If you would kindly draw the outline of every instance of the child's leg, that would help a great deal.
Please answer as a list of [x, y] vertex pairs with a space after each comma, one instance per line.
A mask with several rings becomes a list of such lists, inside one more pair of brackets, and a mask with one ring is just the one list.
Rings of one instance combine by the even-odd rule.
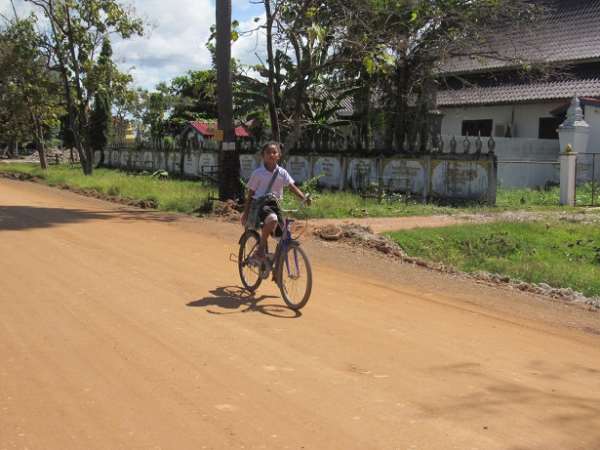
[[265, 218], [263, 226], [261, 232], [261, 240], [257, 252], [257, 256], [260, 258], [265, 257], [266, 253], [267, 244], [269, 236], [273, 233], [278, 223], [278, 220], [276, 214], [272, 213]]

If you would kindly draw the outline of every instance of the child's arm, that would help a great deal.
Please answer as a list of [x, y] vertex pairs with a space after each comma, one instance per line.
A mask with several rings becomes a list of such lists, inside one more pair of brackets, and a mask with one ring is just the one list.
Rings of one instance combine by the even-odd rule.
[[241, 217], [241, 223], [244, 227], [247, 220], [250, 207], [254, 193], [254, 191], [250, 189], [248, 189], [248, 194], [245, 201], [244, 209], [243, 213]]
[[300, 200], [305, 201], [309, 206], [311, 202], [310, 197], [306, 196], [294, 183], [292, 183], [288, 185], [290, 189]]

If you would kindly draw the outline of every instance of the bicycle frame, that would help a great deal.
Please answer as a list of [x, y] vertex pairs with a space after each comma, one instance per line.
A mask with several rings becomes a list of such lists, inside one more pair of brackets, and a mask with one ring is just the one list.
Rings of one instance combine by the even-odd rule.
[[[285, 218], [284, 223], [282, 236], [277, 244], [276, 249], [274, 255], [274, 262], [275, 264], [273, 268], [274, 274], [279, 274], [280, 269], [278, 266], [280, 259], [280, 254], [286, 254], [288, 248], [291, 243], [296, 243], [296, 240], [292, 239], [290, 230], [289, 229], [290, 225], [295, 221], [292, 219]], [[285, 263], [289, 274], [290, 269], [289, 265], [289, 261], [286, 260]], [[296, 266], [298, 263], [296, 260]], [[281, 280], [277, 280], [278, 282]]]

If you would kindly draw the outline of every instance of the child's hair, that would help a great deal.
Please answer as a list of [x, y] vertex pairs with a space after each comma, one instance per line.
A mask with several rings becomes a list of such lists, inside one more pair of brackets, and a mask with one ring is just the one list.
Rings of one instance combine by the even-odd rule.
[[274, 141], [270, 141], [266, 143], [262, 146], [261, 154], [265, 155], [264, 154], [268, 148], [273, 147], [277, 148], [278, 151], [281, 156], [282, 150], [282, 145], [280, 142]]

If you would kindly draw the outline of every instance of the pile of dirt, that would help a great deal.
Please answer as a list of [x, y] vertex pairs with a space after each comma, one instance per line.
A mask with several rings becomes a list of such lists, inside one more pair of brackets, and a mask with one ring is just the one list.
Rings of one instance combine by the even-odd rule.
[[218, 201], [214, 202], [212, 210], [212, 215], [225, 220], [233, 222], [237, 222], [241, 219], [240, 206], [236, 201], [232, 200], [228, 200], [224, 202]]
[[372, 249], [387, 255], [406, 260], [408, 257], [402, 249], [395, 242], [388, 238], [374, 233], [371, 227], [351, 223], [339, 225], [326, 225], [316, 229], [312, 232], [322, 239], [330, 241], [339, 241], [348, 243], [352, 245], [357, 245], [368, 249]]

